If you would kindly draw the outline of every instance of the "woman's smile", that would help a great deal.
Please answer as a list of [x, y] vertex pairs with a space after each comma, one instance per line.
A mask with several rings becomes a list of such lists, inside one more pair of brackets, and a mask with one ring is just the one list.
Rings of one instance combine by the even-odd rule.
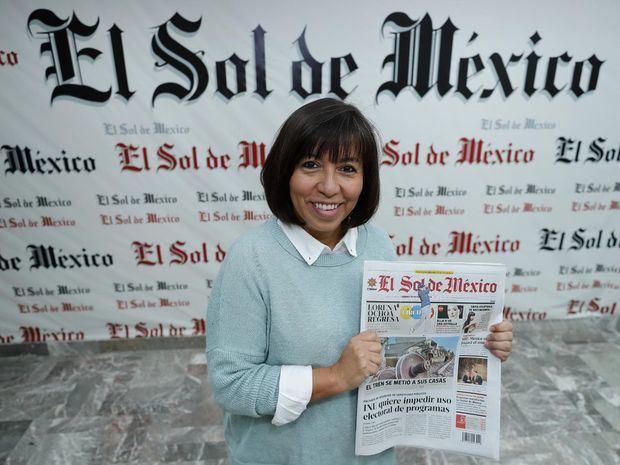
[[327, 219], [331, 219], [337, 216], [339, 212], [338, 213], [338, 209], [343, 204], [339, 203], [328, 203], [310, 202], [314, 208], [316, 213], [319, 217]]
[[291, 200], [296, 213], [303, 224], [303, 228], [318, 240], [332, 248], [336, 245], [346, 230], [343, 224], [356, 206], [363, 187], [363, 173], [361, 161], [354, 157], [345, 157], [333, 163], [328, 155], [324, 155], [320, 157], [309, 157], [302, 159], [293, 172], [289, 183]]
[[322, 212], [331, 212], [335, 210], [341, 204], [337, 203], [333, 204], [329, 203], [325, 203], [313, 202], [313, 204], [317, 210], [321, 211]]

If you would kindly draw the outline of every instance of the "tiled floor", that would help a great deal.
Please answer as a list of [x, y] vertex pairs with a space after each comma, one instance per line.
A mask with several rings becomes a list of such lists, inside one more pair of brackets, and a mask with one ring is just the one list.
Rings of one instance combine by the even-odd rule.
[[[198, 340], [179, 343], [189, 348], [156, 348], [122, 351], [110, 344], [49, 345], [50, 355], [0, 356], [0, 465], [136, 464], [151, 465], [170, 463], [177, 465], [202, 464], [226, 464], [226, 450], [223, 442], [222, 415], [212, 398], [206, 382], [207, 365]], [[620, 319], [591, 319], [517, 324], [514, 354], [503, 368], [502, 429], [501, 464], [588, 465], [620, 464]], [[398, 450], [399, 464], [485, 464], [494, 462], [463, 455], [408, 448]]]

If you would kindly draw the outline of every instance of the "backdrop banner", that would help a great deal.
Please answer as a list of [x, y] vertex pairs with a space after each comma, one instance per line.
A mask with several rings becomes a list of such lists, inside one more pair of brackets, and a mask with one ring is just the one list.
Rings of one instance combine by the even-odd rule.
[[239, 235], [271, 217], [259, 180], [260, 170], [280, 125], [295, 108], [327, 95], [357, 105], [380, 131], [382, 202], [374, 221], [390, 234], [401, 259], [424, 261], [501, 262], [508, 266], [505, 318], [516, 320], [537, 320], [617, 313], [620, 300], [620, 140], [616, 116], [620, 99], [619, 2], [608, 0], [572, 8], [562, 1], [533, 2], [392, 2], [316, 1], [311, 4], [269, 1], [101, 2], [97, 1], [4, 1], [0, 21], [0, 85], [2, 92], [0, 227], [0, 344], [204, 335], [208, 295], [227, 250]]

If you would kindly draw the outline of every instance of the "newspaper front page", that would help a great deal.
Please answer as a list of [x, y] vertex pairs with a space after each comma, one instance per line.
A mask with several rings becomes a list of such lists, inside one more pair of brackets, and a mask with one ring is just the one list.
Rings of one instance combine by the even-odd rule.
[[361, 316], [361, 330], [374, 329], [382, 340], [382, 362], [378, 373], [361, 384], [358, 391], [356, 434], [356, 455], [374, 455], [396, 444], [454, 451], [499, 459], [501, 363], [483, 346], [490, 326], [502, 320], [506, 268], [502, 264], [484, 264], [368, 261], [365, 264]]

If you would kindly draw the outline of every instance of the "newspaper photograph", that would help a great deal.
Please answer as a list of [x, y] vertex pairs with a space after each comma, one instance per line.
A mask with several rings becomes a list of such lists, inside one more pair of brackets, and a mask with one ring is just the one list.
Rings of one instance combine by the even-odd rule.
[[379, 371], [359, 385], [356, 428], [356, 455], [372, 455], [394, 446], [415, 446], [470, 454], [499, 459], [501, 362], [483, 346], [491, 326], [502, 321], [506, 270], [504, 265], [494, 264], [366, 261], [364, 271], [360, 331], [375, 330], [382, 341], [382, 361]]

